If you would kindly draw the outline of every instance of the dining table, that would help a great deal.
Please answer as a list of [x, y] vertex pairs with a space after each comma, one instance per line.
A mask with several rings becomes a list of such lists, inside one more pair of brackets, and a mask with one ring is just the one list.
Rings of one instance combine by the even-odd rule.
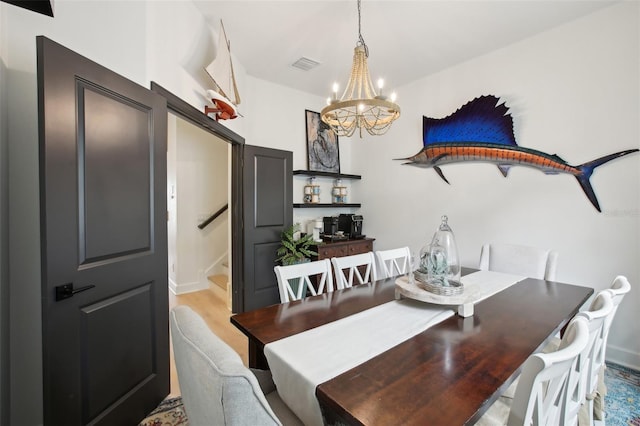
[[[472, 316], [462, 316], [456, 307], [399, 297], [397, 282], [401, 278], [393, 277], [292, 302], [274, 305], [231, 316], [231, 322], [248, 337], [250, 368], [272, 369], [277, 388], [283, 400], [305, 424], [402, 425], [473, 425], [514, 380], [526, 359], [543, 348], [570, 320], [595, 292], [590, 287], [515, 276], [512, 281], [479, 298], [474, 304]], [[463, 268], [463, 274], [469, 279], [481, 273], [471, 268]], [[483, 279], [490, 279], [492, 275], [482, 275]]]

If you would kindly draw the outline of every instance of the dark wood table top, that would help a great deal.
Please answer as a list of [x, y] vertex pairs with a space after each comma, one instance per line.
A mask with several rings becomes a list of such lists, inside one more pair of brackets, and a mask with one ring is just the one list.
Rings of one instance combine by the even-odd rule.
[[[553, 335], [563, 327], [593, 293], [591, 288], [532, 279], [527, 279], [475, 305], [474, 316], [466, 318], [453, 316], [374, 358], [318, 386], [316, 393], [326, 419], [331, 423], [375, 425], [402, 424], [456, 425], [473, 424], [511, 383], [528, 356], [540, 350]], [[259, 349], [269, 343], [339, 319], [392, 300], [394, 296], [395, 278], [284, 304], [276, 305], [233, 316], [231, 320]]]
[[372, 284], [360, 285], [351, 288], [306, 298], [302, 300], [273, 305], [253, 311], [233, 315], [229, 320], [260, 348], [271, 342], [335, 321], [353, 314], [390, 301], [394, 299], [395, 289], [395, 278], [380, 280]]

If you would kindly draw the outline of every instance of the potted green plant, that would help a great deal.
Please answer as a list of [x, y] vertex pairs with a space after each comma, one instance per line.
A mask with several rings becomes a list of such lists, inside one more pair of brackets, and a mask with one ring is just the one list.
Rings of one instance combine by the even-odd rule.
[[290, 265], [310, 261], [311, 256], [317, 256], [317, 252], [311, 249], [311, 246], [315, 245], [311, 234], [307, 234], [296, 239], [294, 238], [300, 229], [299, 227], [299, 223], [295, 223], [281, 232], [281, 246], [278, 248], [276, 261], [283, 265]]

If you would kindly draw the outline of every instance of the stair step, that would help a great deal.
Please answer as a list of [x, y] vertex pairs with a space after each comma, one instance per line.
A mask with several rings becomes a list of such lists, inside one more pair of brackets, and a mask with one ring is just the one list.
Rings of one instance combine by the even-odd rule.
[[207, 277], [209, 281], [222, 289], [226, 292], [227, 291], [228, 279], [228, 275], [219, 274], [217, 275], [212, 275]]

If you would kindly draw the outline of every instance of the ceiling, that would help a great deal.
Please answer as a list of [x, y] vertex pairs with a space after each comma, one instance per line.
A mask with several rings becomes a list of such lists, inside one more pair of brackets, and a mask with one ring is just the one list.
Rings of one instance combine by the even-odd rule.
[[[369, 69], [374, 82], [382, 76], [389, 91], [423, 77], [500, 48], [606, 7], [616, 2], [612, 0], [504, 0], [495, 1], [475, 0], [411, 0], [362, 0], [361, 32], [369, 50]], [[193, 0], [213, 28], [218, 29], [222, 18], [233, 55], [251, 76], [323, 97], [329, 97], [333, 82], [339, 82], [342, 91], [346, 85], [358, 36], [357, 2], [336, 0], [315, 1], [311, 0], [296, 0], [278, 1], [260, 0], [248, 1]], [[319, 66], [307, 72], [290, 66], [301, 56], [320, 62]]]

